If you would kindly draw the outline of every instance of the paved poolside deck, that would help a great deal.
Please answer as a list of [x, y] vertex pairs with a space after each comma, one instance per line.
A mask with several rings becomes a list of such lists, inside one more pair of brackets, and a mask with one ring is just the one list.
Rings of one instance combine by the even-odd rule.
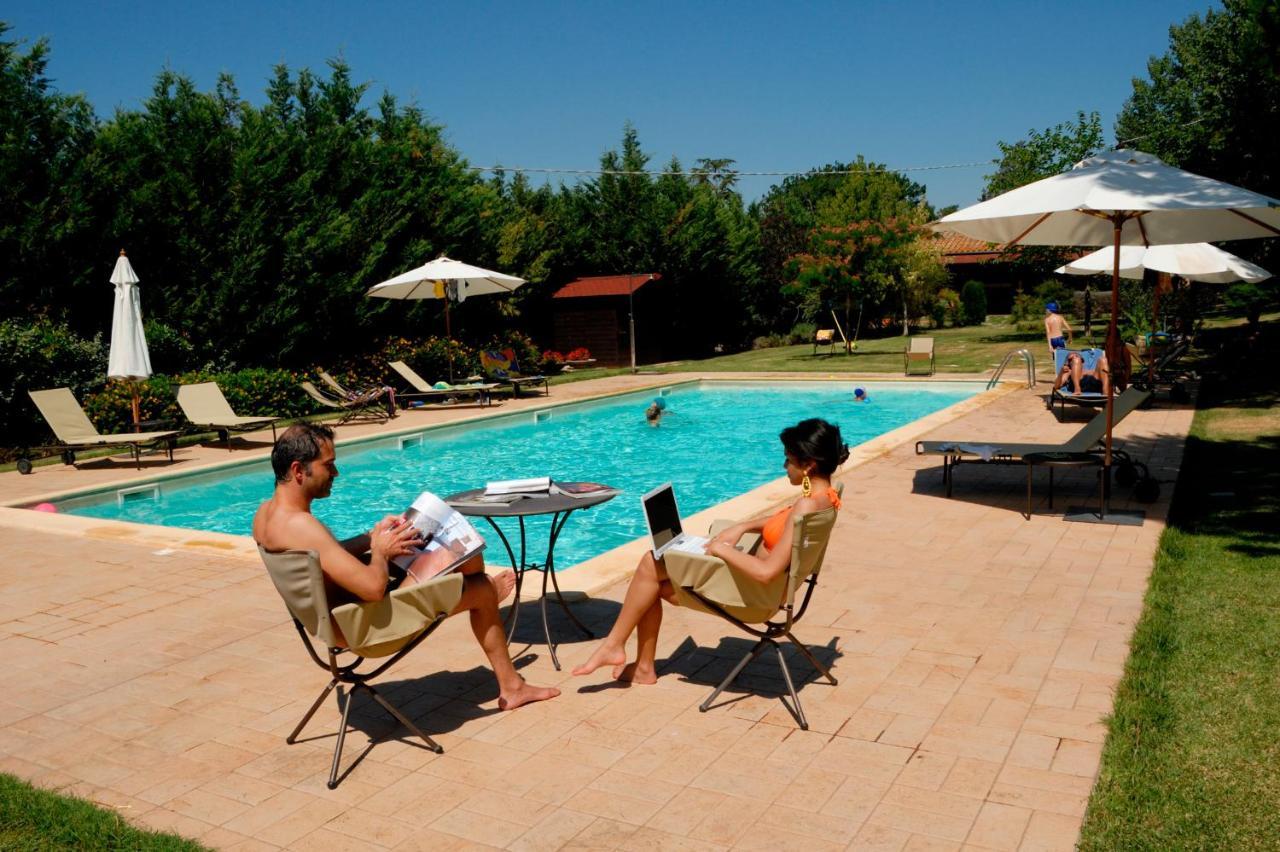
[[[283, 740], [326, 680], [304, 655], [277, 595], [250, 550], [130, 534], [110, 525], [87, 531], [71, 519], [0, 508], [0, 647], [8, 664], [8, 688], [0, 699], [0, 770], [100, 802], [140, 825], [174, 831], [219, 848], [466, 848], [1071, 849], [1096, 772], [1113, 690], [1121, 672], [1193, 412], [1165, 405], [1127, 417], [1116, 434], [1166, 485], [1141, 528], [1067, 523], [1047, 510], [1041, 481], [1036, 515], [1025, 521], [1023, 469], [967, 466], [958, 471], [954, 500], [943, 498], [939, 462], [915, 456], [909, 444], [865, 454], [843, 477], [846, 499], [815, 602], [798, 633], [832, 663], [839, 687], [812, 680], [800, 688], [812, 730], [800, 731], [775, 697], [732, 690], [705, 715], [696, 706], [746, 644], [709, 616], [668, 608], [661, 651], [669, 660], [656, 687], [617, 688], [604, 671], [580, 680], [566, 674], [592, 647], [556, 619], [566, 673], [554, 673], [534, 618], [525, 618], [512, 650], [530, 681], [560, 684], [562, 697], [505, 715], [464, 619], [453, 619], [391, 674], [389, 692], [447, 751], [437, 756], [403, 738], [376, 708], [357, 705], [343, 765], [361, 758], [335, 792], [324, 789], [338, 716], [331, 700], [294, 747]], [[1073, 433], [1081, 420], [1059, 424], [1032, 391], [1008, 392], [933, 430], [931, 437], [1056, 441]], [[0, 475], [0, 501], [133, 477], [126, 464], [102, 463], [103, 470], [40, 469], [34, 476]], [[620, 377], [555, 387], [551, 401], [675, 380], [671, 377]], [[625, 586], [616, 583], [577, 609], [596, 627], [609, 625]], [[1082, 475], [1059, 478], [1057, 506], [1087, 502], [1091, 483]], [[742, 682], [776, 692], [781, 686], [778, 668], [762, 657]], [[229, 455], [221, 448], [178, 451], [188, 467]]]

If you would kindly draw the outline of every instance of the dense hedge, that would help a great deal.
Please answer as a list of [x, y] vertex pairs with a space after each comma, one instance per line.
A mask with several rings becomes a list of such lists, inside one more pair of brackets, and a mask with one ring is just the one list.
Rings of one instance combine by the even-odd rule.
[[26, 392], [30, 390], [67, 386], [79, 397], [102, 385], [107, 361], [107, 348], [98, 337], [88, 340], [78, 337], [65, 325], [40, 318], [31, 321], [4, 320], [0, 325], [0, 446], [17, 446], [42, 440], [46, 430]]

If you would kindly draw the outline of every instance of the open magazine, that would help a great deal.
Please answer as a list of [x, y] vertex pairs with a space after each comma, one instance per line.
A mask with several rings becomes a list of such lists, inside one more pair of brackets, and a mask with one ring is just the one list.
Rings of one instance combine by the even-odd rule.
[[431, 492], [422, 492], [404, 514], [404, 518], [417, 529], [424, 544], [411, 553], [396, 557], [392, 562], [405, 570], [423, 553], [444, 549], [449, 550], [454, 557], [446, 567], [432, 576], [454, 570], [459, 565], [484, 549], [486, 542], [466, 518]]
[[552, 485], [552, 492], [578, 499], [582, 499], [608, 493], [616, 493], [616, 489], [605, 484], [590, 482], [570, 482], [554, 481]]

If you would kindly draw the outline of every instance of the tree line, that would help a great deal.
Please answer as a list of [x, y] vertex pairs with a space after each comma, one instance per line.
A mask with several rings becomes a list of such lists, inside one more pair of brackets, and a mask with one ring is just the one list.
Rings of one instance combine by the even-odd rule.
[[[947, 276], [924, 224], [936, 216], [922, 185], [859, 156], [786, 179], [748, 205], [737, 191], [733, 159], [707, 156], [686, 169], [676, 158], [653, 170], [635, 127], [625, 126], [619, 146], [601, 155], [602, 174], [572, 185], [533, 187], [522, 174], [479, 175], [416, 104], [402, 104], [388, 91], [375, 99], [342, 60], [331, 61], [325, 74], [276, 66], [259, 107], [243, 97], [229, 75], [204, 92], [179, 73], [162, 70], [143, 106], [100, 119], [82, 96], [56, 91], [46, 76], [50, 45], [16, 41], [0, 21], [0, 248], [7, 261], [0, 275], [0, 316], [12, 322], [58, 322], [86, 339], [107, 331], [109, 267], [121, 246], [129, 250], [143, 279], [144, 309], [157, 336], [179, 339], [189, 367], [304, 366], [375, 350], [382, 340], [440, 332], [440, 303], [390, 303], [363, 297], [368, 286], [442, 254], [523, 276], [531, 282], [509, 300], [471, 299], [456, 312], [458, 335], [478, 339], [499, 330], [545, 330], [551, 293], [579, 275], [656, 271], [675, 289], [685, 307], [673, 320], [672, 339], [689, 341], [692, 356], [718, 345], [731, 350], [834, 310], [847, 324], [903, 330], [933, 313]], [[1274, 131], [1280, 130], [1280, 51], [1274, 2], [1227, 0], [1222, 8], [1171, 27], [1169, 53], [1152, 59], [1115, 124], [1119, 139], [1181, 167], [1280, 196]], [[1076, 119], [1000, 146], [1001, 156], [987, 182], [988, 196], [1062, 170], [1104, 143], [1100, 118], [1082, 113]], [[1239, 252], [1264, 260], [1277, 249], [1254, 245]], [[1043, 259], [1021, 256], [1046, 274]]]

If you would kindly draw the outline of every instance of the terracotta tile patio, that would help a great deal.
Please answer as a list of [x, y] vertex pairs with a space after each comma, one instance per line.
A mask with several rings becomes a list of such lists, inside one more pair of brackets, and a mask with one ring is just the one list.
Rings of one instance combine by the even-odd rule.
[[[218, 848], [560, 849], [1072, 849], [1098, 765], [1112, 693], [1124, 663], [1192, 412], [1166, 405], [1130, 415], [1116, 433], [1165, 485], [1142, 527], [1065, 523], [1060, 508], [1089, 500], [1092, 483], [1084, 473], [1058, 477], [1057, 514], [1047, 511], [1042, 471], [1037, 477], [1036, 514], [1024, 521], [1025, 481], [1022, 468], [961, 467], [953, 499], [944, 499], [939, 464], [901, 444], [845, 472], [846, 499], [817, 596], [798, 634], [833, 663], [839, 686], [809, 680], [800, 689], [812, 729], [801, 732], [775, 696], [782, 686], [778, 667], [763, 656], [740, 681], [763, 694], [731, 690], [705, 715], [696, 706], [746, 645], [710, 617], [668, 608], [663, 630], [664, 672], [657, 687], [615, 688], [603, 673], [580, 680], [566, 674], [590, 649], [562, 618], [554, 621], [566, 673], [554, 672], [534, 618], [524, 618], [512, 650], [527, 678], [564, 689], [558, 700], [503, 715], [496, 710], [496, 691], [463, 619], [453, 619], [392, 673], [387, 692], [446, 749], [438, 756], [407, 740], [380, 710], [357, 704], [343, 765], [358, 761], [334, 792], [324, 788], [338, 717], [332, 699], [293, 747], [283, 740], [325, 681], [304, 655], [277, 595], [249, 548], [221, 548], [159, 535], [88, 534], [66, 519], [0, 508], [0, 641], [10, 686], [0, 698], [0, 770], [99, 802], [139, 825], [177, 832]], [[1059, 441], [1079, 427], [1046, 414], [1041, 395], [1011, 391], [932, 431], [931, 437]], [[41, 468], [34, 476], [0, 475], [0, 500], [131, 477], [127, 466], [105, 463], [110, 473]], [[616, 583], [577, 608], [593, 628], [609, 625], [625, 586]], [[628, 377], [556, 387], [554, 399], [633, 388], [654, 378]], [[192, 466], [226, 450], [198, 448], [178, 453]]]

